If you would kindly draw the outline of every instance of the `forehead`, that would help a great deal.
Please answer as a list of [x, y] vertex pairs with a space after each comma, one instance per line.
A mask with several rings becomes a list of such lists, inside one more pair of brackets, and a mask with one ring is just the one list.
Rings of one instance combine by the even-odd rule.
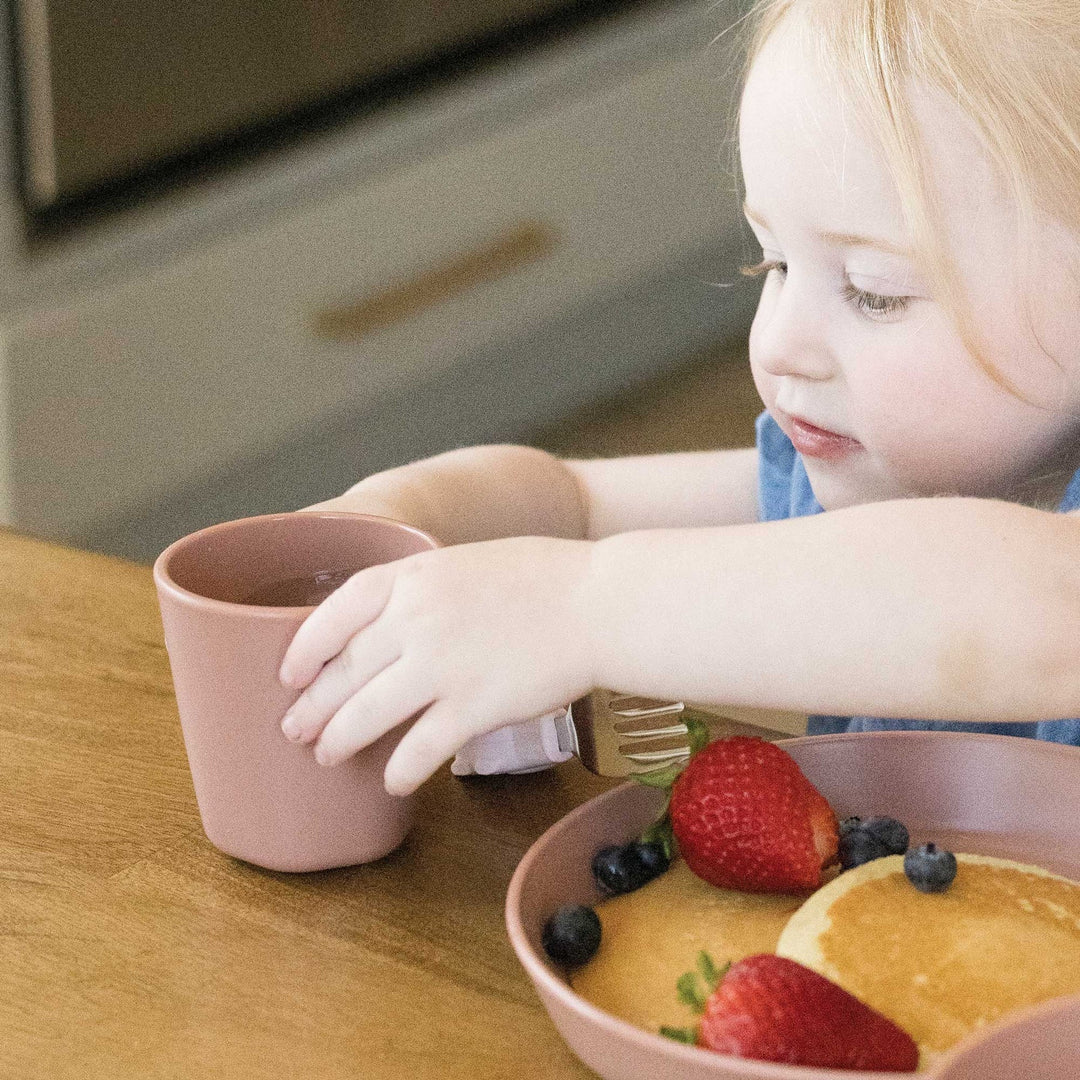
[[[748, 204], [813, 228], [886, 235], [897, 241], [911, 241], [899, 192], [877, 138], [848, 100], [847, 91], [817, 57], [809, 30], [800, 18], [790, 17], [776, 29], [755, 60], [748, 77], [740, 108], [739, 145]], [[930, 183], [949, 233], [960, 239], [991, 215], [1008, 216], [1008, 209], [974, 128], [960, 110], [934, 88], [910, 86], [910, 100]]]

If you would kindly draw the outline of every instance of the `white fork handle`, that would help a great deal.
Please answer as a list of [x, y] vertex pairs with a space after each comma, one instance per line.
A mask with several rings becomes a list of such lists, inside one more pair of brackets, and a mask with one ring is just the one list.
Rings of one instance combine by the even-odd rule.
[[530, 720], [500, 728], [473, 738], [461, 748], [451, 765], [452, 774], [460, 776], [473, 775], [518, 774], [540, 771], [569, 760], [573, 755], [572, 751], [560, 748], [560, 728], [565, 732], [569, 708], [558, 710]]

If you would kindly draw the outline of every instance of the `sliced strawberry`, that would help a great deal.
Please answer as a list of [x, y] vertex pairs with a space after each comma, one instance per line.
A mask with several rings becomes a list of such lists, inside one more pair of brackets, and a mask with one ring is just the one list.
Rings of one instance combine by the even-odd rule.
[[835, 814], [785, 750], [757, 737], [738, 736], [714, 741], [694, 755], [673, 784], [669, 814], [681, 855], [695, 875], [718, 887], [760, 892], [789, 892], [812, 889], [821, 884], [821, 869], [836, 860], [838, 830]]
[[825, 1068], [893, 1072], [914, 1072], [918, 1063], [918, 1048], [907, 1032], [836, 984], [795, 961], [769, 954], [748, 957], [732, 966], [706, 1002], [699, 1035], [701, 1044], [714, 1051], [759, 1060]]

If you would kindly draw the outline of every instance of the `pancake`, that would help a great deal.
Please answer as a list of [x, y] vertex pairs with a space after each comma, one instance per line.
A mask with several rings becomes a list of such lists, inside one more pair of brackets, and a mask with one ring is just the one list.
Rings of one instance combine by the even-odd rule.
[[602, 942], [596, 956], [570, 977], [572, 989], [599, 1008], [654, 1033], [663, 1025], [683, 1028], [696, 1022], [693, 1012], [676, 997], [676, 982], [681, 975], [694, 969], [699, 952], [705, 949], [718, 965], [757, 953], [774, 951], [783, 928], [808, 894], [757, 894], [718, 889], [696, 877], [678, 858], [666, 873], [632, 893], [606, 899], [595, 906], [602, 925]]
[[776, 951], [827, 976], [904, 1028], [919, 1045], [922, 1065], [931, 1064], [961, 1038], [1011, 1011], [1061, 995], [1080, 992], [1080, 884], [1033, 866], [984, 856], [957, 853], [958, 869], [954, 882], [944, 893], [924, 894], [915, 889], [904, 876], [902, 855], [879, 859], [844, 873], [812, 895], [792, 917], [779, 938]]

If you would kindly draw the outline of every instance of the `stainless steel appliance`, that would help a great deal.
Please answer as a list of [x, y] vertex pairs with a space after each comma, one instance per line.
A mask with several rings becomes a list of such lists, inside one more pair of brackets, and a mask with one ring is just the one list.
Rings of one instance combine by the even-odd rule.
[[318, 126], [462, 69], [634, 4], [631, 0], [199, 0], [15, 0], [15, 73], [20, 100], [22, 185], [30, 211], [40, 213], [153, 176], [155, 182], [232, 154], [245, 154], [294, 136], [305, 125]]

